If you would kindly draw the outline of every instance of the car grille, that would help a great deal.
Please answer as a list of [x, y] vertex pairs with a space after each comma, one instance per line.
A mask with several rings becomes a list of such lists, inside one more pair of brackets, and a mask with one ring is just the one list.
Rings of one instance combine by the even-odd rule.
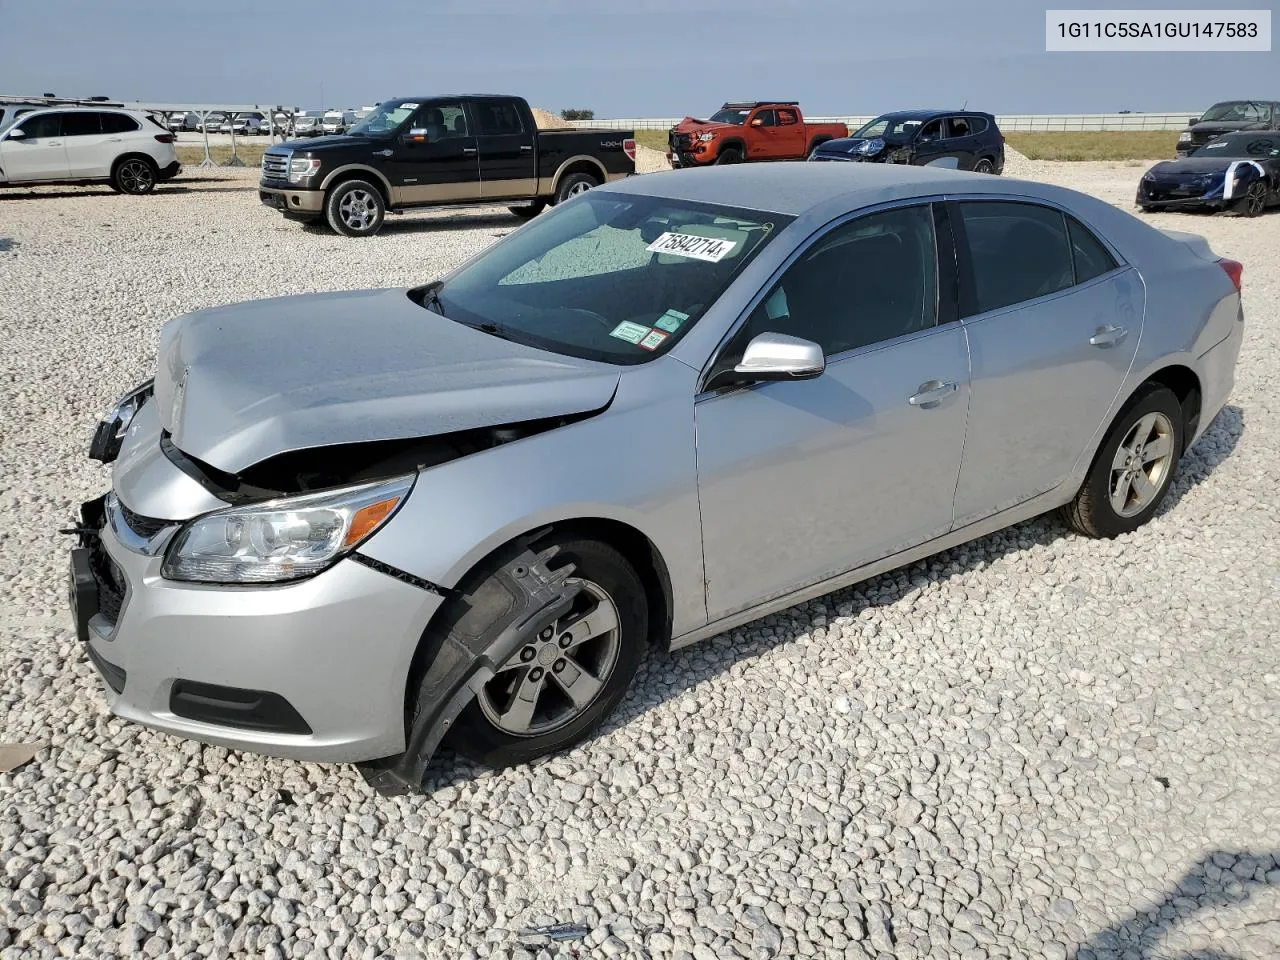
[[143, 516], [132, 511], [121, 502], [117, 501], [120, 515], [133, 533], [141, 538], [149, 540], [168, 526], [172, 525], [173, 521], [162, 520]]
[[262, 155], [262, 175], [264, 179], [275, 180], [287, 180], [290, 154], [275, 154], [267, 152]]
[[674, 152], [683, 152], [688, 151], [692, 143], [692, 137], [690, 134], [671, 132], [669, 135], [669, 145]]
[[1155, 200], [1164, 200], [1197, 198], [1205, 194], [1211, 187], [1213, 180], [1212, 175], [1182, 179], [1153, 179], [1144, 182], [1147, 198]]
[[118, 621], [125, 594], [125, 581], [123, 573], [107, 554], [100, 541], [95, 539], [90, 559], [90, 568], [98, 587], [99, 613], [113, 625]]

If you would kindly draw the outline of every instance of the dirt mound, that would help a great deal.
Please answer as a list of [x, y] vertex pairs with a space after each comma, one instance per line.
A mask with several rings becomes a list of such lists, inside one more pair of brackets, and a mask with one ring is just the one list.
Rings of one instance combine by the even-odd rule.
[[564, 129], [572, 126], [552, 112], [542, 108], [535, 107], [531, 107], [531, 111], [535, 119], [538, 129]]

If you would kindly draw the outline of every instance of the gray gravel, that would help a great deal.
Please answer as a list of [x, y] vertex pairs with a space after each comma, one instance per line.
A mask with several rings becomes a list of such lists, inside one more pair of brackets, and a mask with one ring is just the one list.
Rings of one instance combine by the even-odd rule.
[[[70, 631], [63, 597], [66, 542], [52, 532], [107, 480], [83, 455], [96, 416], [151, 369], [159, 324], [196, 307], [262, 296], [423, 281], [516, 226], [506, 214], [480, 211], [396, 218], [373, 240], [352, 241], [301, 229], [258, 207], [252, 179], [184, 179], [149, 199], [61, 188], [0, 193], [0, 621], [0, 740], [47, 743], [35, 761], [0, 779], [0, 958], [144, 956], [737, 957], [1272, 957], [1280, 955], [1280, 567], [1276, 502], [1280, 469], [1280, 212], [1255, 221], [1164, 215], [1157, 222], [1208, 234], [1218, 252], [1244, 261], [1248, 328], [1234, 400], [1185, 463], [1167, 510], [1141, 531], [1111, 543], [1085, 540], [1042, 518], [678, 653], [651, 657], [617, 718], [589, 745], [537, 765], [494, 774], [446, 757], [425, 796], [379, 799], [352, 770], [271, 760], [168, 738], [111, 718]], [[1128, 204], [1138, 167], [1024, 162], [1018, 169]], [[523, 943], [519, 929], [558, 920], [588, 924], [586, 944]]]

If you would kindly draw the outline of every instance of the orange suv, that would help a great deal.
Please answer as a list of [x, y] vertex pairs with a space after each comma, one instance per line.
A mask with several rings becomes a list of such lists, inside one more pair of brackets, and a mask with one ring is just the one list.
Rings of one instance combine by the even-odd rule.
[[667, 157], [673, 167], [701, 166], [749, 161], [782, 160], [803, 160], [820, 144], [832, 139], [847, 137], [849, 132], [846, 124], [830, 123], [824, 124], [806, 123], [797, 102], [793, 101], [728, 102], [707, 120], [687, 117], [670, 130]]

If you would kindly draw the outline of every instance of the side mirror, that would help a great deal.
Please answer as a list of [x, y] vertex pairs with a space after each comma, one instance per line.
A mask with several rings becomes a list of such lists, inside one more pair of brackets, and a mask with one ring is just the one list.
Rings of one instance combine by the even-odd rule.
[[766, 332], [756, 336], [748, 344], [741, 359], [733, 370], [735, 382], [742, 382], [813, 379], [825, 371], [825, 358], [822, 348], [816, 343], [796, 337], [778, 333]]
[[411, 128], [406, 135], [402, 138], [405, 143], [427, 143], [429, 140], [426, 128]]
[[760, 127], [764, 125], [763, 118], [758, 117], [750, 120], [750, 125], [753, 127]]
[[7, 135], [6, 139], [17, 140], [22, 139], [26, 137], [25, 131], [19, 128], [10, 130]]
[[1188, 122], [1188, 126], [1193, 126], [1198, 123], [1200, 118], [1196, 117], [1192, 117], [1194, 118], [1189, 118]]

